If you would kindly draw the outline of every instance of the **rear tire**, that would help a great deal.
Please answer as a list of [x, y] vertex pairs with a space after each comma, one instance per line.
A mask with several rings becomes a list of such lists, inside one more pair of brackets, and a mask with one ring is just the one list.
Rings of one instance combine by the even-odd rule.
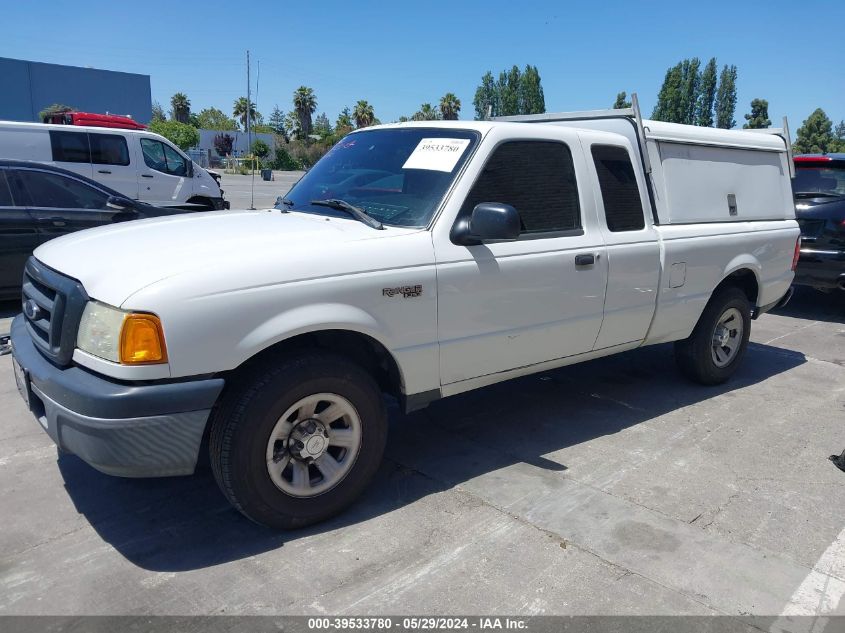
[[233, 382], [212, 414], [209, 447], [210, 459], [215, 478], [223, 493], [233, 506], [253, 521], [273, 528], [290, 529], [315, 523], [341, 512], [360, 495], [379, 467], [386, 442], [387, 416], [380, 390], [370, 375], [344, 357], [333, 354], [307, 351], [283, 360], [272, 359], [255, 366]]
[[678, 367], [687, 378], [696, 382], [707, 385], [714, 385], [726, 382], [737, 370], [746, 350], [750, 332], [750, 303], [744, 292], [736, 287], [727, 287], [712, 296], [689, 338], [675, 343], [675, 356]]

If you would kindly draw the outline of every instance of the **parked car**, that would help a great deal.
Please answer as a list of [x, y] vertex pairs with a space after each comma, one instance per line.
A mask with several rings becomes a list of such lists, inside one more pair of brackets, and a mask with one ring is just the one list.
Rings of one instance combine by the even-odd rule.
[[35, 248], [51, 239], [79, 230], [127, 220], [185, 213], [182, 209], [156, 207], [128, 199], [121, 194], [97, 182], [61, 168], [31, 162], [0, 160], [0, 298], [20, 297], [24, 264]]
[[828, 292], [836, 289], [845, 290], [845, 153], [824, 155], [799, 155], [794, 158], [796, 173], [793, 183], [796, 213], [802, 236], [801, 250], [794, 283], [809, 286]]
[[126, 129], [59, 124], [29, 123], [0, 121], [0, 159], [29, 160], [53, 164], [92, 179], [118, 192], [125, 197], [158, 206], [199, 205], [207, 209], [229, 208], [218, 183], [220, 179], [195, 163], [183, 152], [164, 137], [143, 129]]
[[340, 512], [362, 492], [379, 467], [388, 428], [383, 393], [393, 395], [407, 412], [439, 399], [516, 377], [672, 340], [679, 368], [688, 378], [709, 385], [725, 382], [741, 367], [753, 318], [789, 299], [799, 237], [791, 194], [787, 142], [779, 135], [640, 121], [635, 109], [527, 118], [519, 122], [430, 121], [370, 127], [351, 133], [323, 158], [271, 209], [154, 220], [57, 239], [38, 248], [26, 265], [25, 313], [14, 320], [11, 331], [15, 372], [21, 395], [54, 442], [107, 474], [136, 477], [192, 474], [207, 431], [212, 468], [222, 492], [238, 510], [257, 522], [283, 528], [306, 525]]

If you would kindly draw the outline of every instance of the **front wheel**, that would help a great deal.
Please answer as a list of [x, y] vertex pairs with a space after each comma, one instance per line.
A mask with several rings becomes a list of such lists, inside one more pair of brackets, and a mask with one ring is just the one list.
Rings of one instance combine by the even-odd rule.
[[689, 338], [675, 343], [675, 353], [676, 361], [682, 373], [690, 379], [703, 384], [712, 385], [724, 383], [735, 373], [746, 350], [750, 332], [750, 304], [744, 292], [733, 286], [720, 291], [711, 298]]
[[387, 418], [380, 390], [374, 381], [363, 369], [341, 356], [316, 352], [306, 352], [287, 360], [269, 361], [254, 368], [234, 383], [213, 414], [209, 446], [211, 461], [216, 480], [227, 499], [240, 511], [254, 521], [271, 527], [287, 529], [308, 525], [335, 515], [354, 501], [367, 485], [379, 466], [386, 442]]

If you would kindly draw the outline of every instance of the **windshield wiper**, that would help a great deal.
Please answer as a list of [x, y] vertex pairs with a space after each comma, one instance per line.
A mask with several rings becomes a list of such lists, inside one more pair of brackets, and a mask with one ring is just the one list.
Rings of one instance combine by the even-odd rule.
[[366, 224], [371, 227], [378, 230], [385, 230], [382, 223], [358, 207], [340, 199], [325, 199], [323, 200], [313, 200], [309, 203], [316, 206], [324, 206], [347, 212], [361, 222]]

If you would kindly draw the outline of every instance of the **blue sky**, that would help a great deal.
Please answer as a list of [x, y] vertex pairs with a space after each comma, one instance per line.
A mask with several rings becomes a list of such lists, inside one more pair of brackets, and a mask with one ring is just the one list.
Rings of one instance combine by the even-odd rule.
[[[90, 0], [82, 6], [49, 0], [45, 2], [5, 2], [0, 56], [150, 74], [153, 98], [167, 108], [170, 96], [178, 90], [189, 95], [194, 112], [212, 105], [230, 113], [233, 101], [246, 92], [245, 49], [251, 49], [253, 94], [258, 80], [257, 108], [267, 117], [275, 104], [289, 111], [293, 91], [302, 84], [315, 88], [319, 112], [325, 111], [333, 122], [340, 109], [367, 98], [382, 122], [413, 114], [425, 100], [435, 105], [446, 91], [453, 91], [463, 103], [461, 118], [473, 118], [472, 97], [483, 73], [529, 63], [539, 67], [548, 111], [609, 108], [619, 90], [638, 91], [645, 116], [650, 115], [666, 69], [684, 57], [710, 58], [739, 67], [737, 121], [740, 126], [752, 98], [768, 98], [770, 118], [777, 125], [788, 114], [793, 132], [816, 107], [822, 107], [835, 122], [845, 118], [845, 67], [839, 59], [845, 0], [779, 1], [755, 4], [728, 2], [605, 2], [455, 1], [450, 3], [360, 2], [225, 2], [149, 1], [121, 11], [122, 2]], [[815, 27], [830, 31], [812, 38]]]

